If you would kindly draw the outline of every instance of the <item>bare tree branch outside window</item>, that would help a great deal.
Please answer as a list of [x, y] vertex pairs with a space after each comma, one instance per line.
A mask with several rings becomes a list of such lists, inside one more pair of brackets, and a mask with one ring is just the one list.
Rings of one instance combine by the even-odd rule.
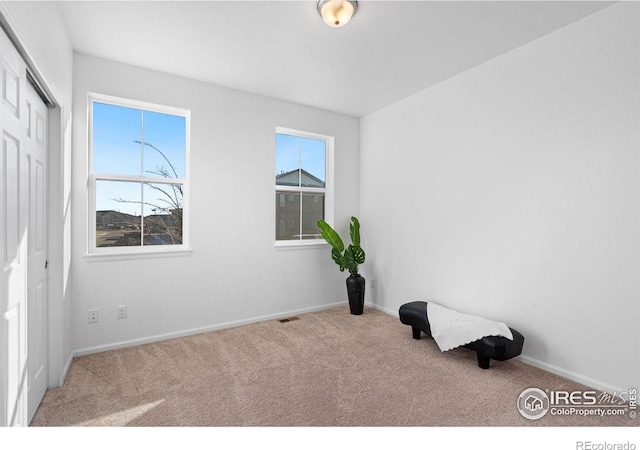
[[[181, 183], [143, 182], [144, 186], [149, 188], [159, 194], [157, 198], [150, 200], [144, 199], [142, 203], [144, 209], [145, 205], [152, 214], [142, 214], [142, 228], [140, 232], [144, 241], [144, 245], [178, 245], [183, 243], [183, 187]], [[141, 144], [152, 149], [159, 154], [169, 167], [159, 166], [146, 172], [167, 179], [178, 179], [178, 175], [174, 165], [160, 149], [150, 143], [135, 140], [134, 143]], [[121, 198], [114, 198], [113, 200], [120, 203], [140, 204], [142, 202]], [[128, 239], [138, 240], [137, 244], [133, 242], [124, 245], [140, 245], [139, 239], [131, 236]]]

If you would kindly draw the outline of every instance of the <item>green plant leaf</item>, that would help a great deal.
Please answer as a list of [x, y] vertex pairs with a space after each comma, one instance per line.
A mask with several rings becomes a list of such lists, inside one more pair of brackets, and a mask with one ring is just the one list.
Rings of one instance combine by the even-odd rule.
[[350, 245], [348, 249], [352, 256], [356, 264], [363, 264], [365, 261], [365, 253], [363, 249], [361, 247], [357, 246]]
[[332, 251], [332, 259], [337, 263], [342, 273], [345, 269], [345, 264], [343, 255], [338, 251], [336, 250], [338, 249], [333, 248]]
[[354, 248], [351, 244], [347, 249], [344, 254], [344, 265], [347, 270], [352, 274], [356, 274], [358, 270], [358, 264], [354, 252], [355, 246]]
[[360, 225], [359, 220], [355, 217], [351, 217], [350, 231], [350, 235], [352, 243], [355, 247], [360, 247]]
[[336, 250], [341, 254], [344, 250], [344, 244], [342, 240], [335, 230], [327, 223], [323, 220], [319, 220], [317, 223], [318, 228], [321, 230], [321, 235], [325, 240], [328, 243]]

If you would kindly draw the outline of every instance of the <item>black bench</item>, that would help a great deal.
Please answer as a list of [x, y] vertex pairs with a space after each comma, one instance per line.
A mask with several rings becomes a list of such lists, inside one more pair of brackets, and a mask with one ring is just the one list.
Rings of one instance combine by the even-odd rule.
[[[500, 361], [504, 361], [514, 357], [520, 355], [523, 347], [524, 339], [523, 335], [515, 329], [509, 327], [513, 335], [513, 341], [501, 336], [487, 336], [463, 346], [477, 352], [478, 366], [485, 370], [489, 368], [491, 359]], [[414, 301], [401, 306], [399, 310], [399, 316], [400, 320], [403, 324], [412, 326], [413, 339], [420, 339], [422, 332], [431, 337], [431, 330], [427, 314], [427, 302], [421, 301]]]

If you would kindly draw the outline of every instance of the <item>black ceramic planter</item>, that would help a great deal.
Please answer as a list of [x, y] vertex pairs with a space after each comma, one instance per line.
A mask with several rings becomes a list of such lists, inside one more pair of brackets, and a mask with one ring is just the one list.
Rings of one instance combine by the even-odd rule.
[[352, 275], [346, 279], [347, 290], [351, 315], [359, 315], [363, 314], [365, 294], [365, 278], [358, 274]]

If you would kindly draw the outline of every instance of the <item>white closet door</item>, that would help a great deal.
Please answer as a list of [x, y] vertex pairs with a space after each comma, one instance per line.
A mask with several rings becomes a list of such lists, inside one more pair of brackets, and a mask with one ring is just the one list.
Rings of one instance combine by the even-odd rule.
[[46, 111], [37, 95], [33, 99], [26, 76], [26, 65], [4, 32], [0, 31], [0, 128], [2, 139], [0, 156], [0, 425], [27, 426], [42, 397], [42, 382], [46, 390], [47, 367], [46, 330], [47, 323], [46, 242]]

